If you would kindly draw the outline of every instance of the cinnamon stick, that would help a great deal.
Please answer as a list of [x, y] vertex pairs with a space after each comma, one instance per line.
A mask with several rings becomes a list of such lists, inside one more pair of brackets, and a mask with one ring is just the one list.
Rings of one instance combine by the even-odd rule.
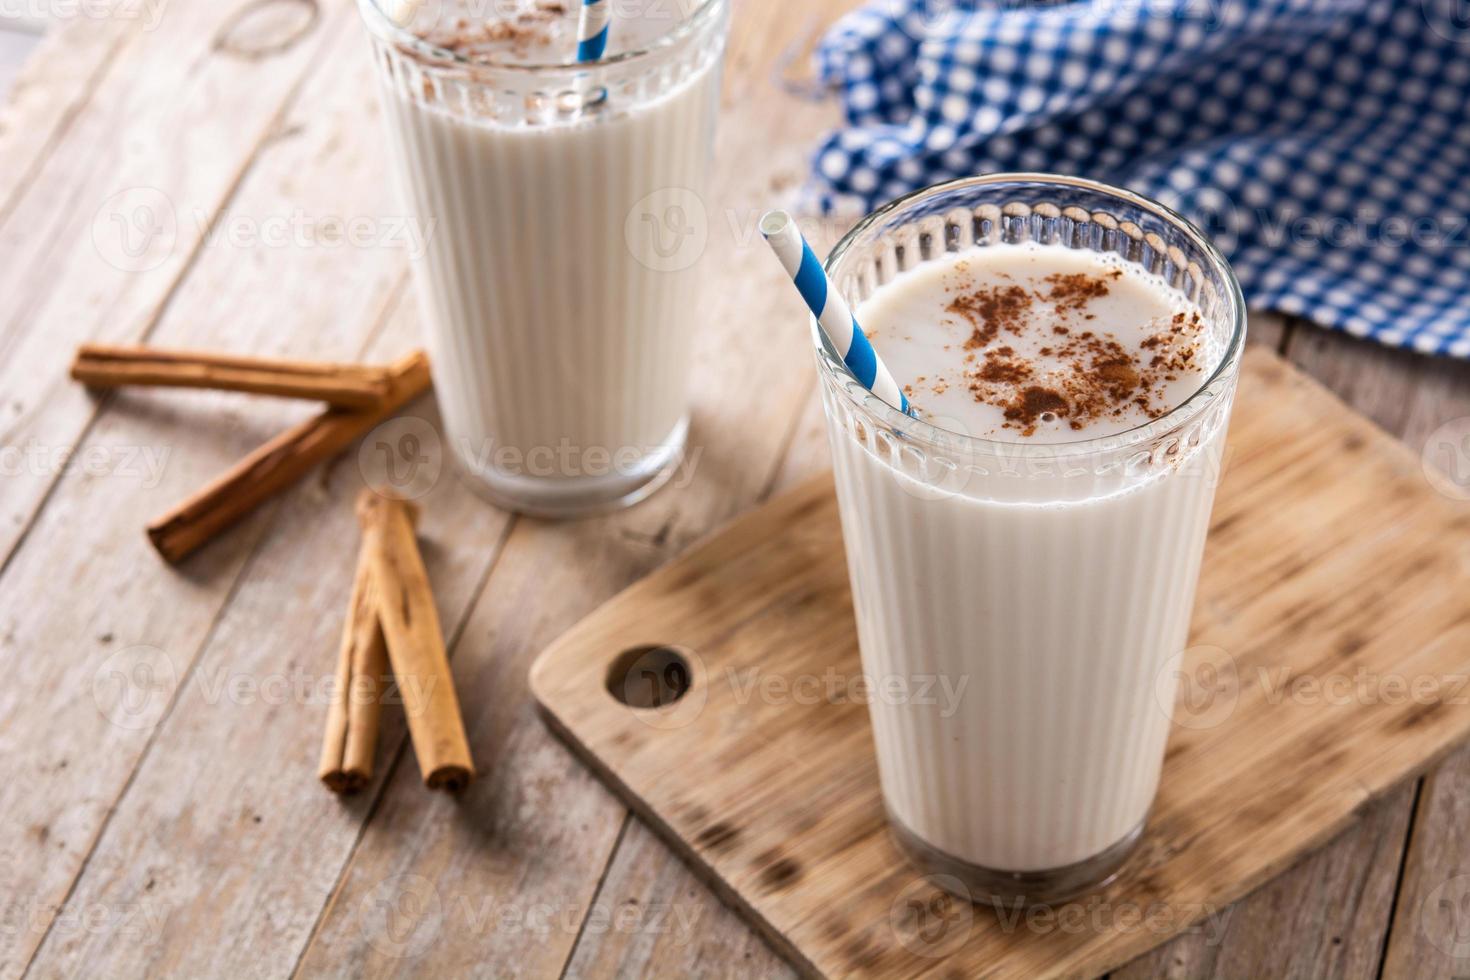
[[217, 389], [324, 401], [338, 407], [363, 410], [377, 409], [390, 397], [390, 369], [385, 366], [298, 361], [241, 356], [212, 352], [192, 352], [150, 348], [84, 344], [79, 347], [70, 370], [72, 378], [96, 389], [126, 386], [151, 386]]
[[386, 646], [378, 618], [376, 593], [372, 578], [370, 556], [366, 548], [360, 548], [347, 618], [342, 635], [333, 701], [329, 707], [318, 776], [333, 792], [349, 794], [364, 788], [372, 779], [383, 690], [388, 670]]
[[299, 479], [314, 466], [337, 453], [398, 410], [430, 385], [428, 357], [420, 350], [394, 363], [389, 370], [388, 394], [382, 404], [370, 411], [354, 411], [332, 408], [288, 430], [253, 451], [208, 486], [148, 526], [148, 536], [156, 548], [167, 561], [178, 562], [267, 499]]
[[377, 597], [378, 618], [386, 641], [388, 655], [403, 702], [410, 736], [426, 786], [458, 792], [474, 777], [474, 770], [435, 604], [414, 533], [414, 505], [364, 489], [358, 497], [357, 510]]

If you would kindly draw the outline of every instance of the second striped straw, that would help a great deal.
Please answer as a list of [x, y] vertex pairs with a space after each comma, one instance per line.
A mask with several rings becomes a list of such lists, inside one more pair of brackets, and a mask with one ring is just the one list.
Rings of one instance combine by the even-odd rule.
[[785, 268], [824, 333], [853, 376], [878, 398], [906, 414], [912, 414], [908, 401], [887, 368], [878, 357], [845, 300], [832, 285], [825, 271], [789, 214], [779, 209], [765, 213], [759, 224], [760, 231]]

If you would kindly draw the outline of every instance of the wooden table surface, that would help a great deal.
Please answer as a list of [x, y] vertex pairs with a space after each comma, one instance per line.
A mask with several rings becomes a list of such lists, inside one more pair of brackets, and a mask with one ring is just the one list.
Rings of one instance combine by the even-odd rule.
[[[417, 343], [402, 214], [387, 185], [375, 86], [355, 8], [346, 0], [173, 1], [60, 20], [22, 74], [0, 121], [0, 379], [0, 646], [12, 678], [0, 691], [0, 976], [579, 975], [784, 975], [791, 971], [546, 731], [526, 691], [527, 665], [548, 642], [596, 606], [724, 521], [827, 463], [801, 320], [754, 231], [757, 214], [801, 179], [809, 146], [836, 108], [784, 95], [775, 82], [783, 53], [798, 49], [849, 0], [804, 4], [737, 0], [719, 139], [717, 190], [705, 204], [706, 257], [716, 280], [696, 321], [721, 325], [701, 334], [690, 475], [630, 512], [564, 524], [511, 517], [481, 503], [446, 472], [428, 496], [422, 532], [480, 778], [461, 800], [424, 790], [398, 714], [388, 711], [374, 784], [345, 802], [315, 782], [317, 752], [357, 542], [351, 502], [363, 475], [351, 452], [176, 569], [159, 562], [142, 535], [145, 523], [309, 407], [207, 392], [138, 392], [94, 398], [65, 379], [71, 348], [90, 339], [336, 359], [387, 359]], [[1119, 976], [1450, 976], [1470, 970], [1448, 929], [1470, 935], [1470, 751], [1367, 810], [1350, 830], [1266, 887], [1119, 972]], [[1390, 351], [1274, 317], [1255, 317], [1251, 331], [1417, 450], [1442, 423], [1470, 414], [1468, 365]], [[410, 413], [433, 421], [431, 398]]]

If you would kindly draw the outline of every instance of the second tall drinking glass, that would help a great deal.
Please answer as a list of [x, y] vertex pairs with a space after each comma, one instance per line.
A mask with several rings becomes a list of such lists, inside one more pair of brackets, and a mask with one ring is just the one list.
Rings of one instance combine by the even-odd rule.
[[687, 431], [692, 309], [699, 289], [700, 256], [685, 246], [705, 192], [728, 15], [728, 0], [702, 0], [683, 16], [612, 24], [615, 45], [604, 60], [578, 65], [565, 19], [576, 5], [512, 3], [492, 21], [464, 17], [446, 2], [425, 25], [423, 5], [359, 0], [375, 46], [395, 174], [427, 242], [414, 270], [432, 360], [435, 386], [452, 455], [475, 486], [499, 504], [529, 513], [561, 517], [636, 502], [658, 486], [682, 454]]

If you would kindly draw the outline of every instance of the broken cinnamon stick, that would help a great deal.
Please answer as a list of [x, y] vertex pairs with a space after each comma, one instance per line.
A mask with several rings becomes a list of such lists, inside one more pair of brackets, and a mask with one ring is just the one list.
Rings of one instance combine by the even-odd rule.
[[368, 412], [332, 408], [288, 430], [253, 451], [208, 486], [148, 526], [148, 535], [158, 552], [171, 563], [181, 560], [279, 491], [295, 482], [316, 465], [336, 454], [430, 386], [429, 358], [420, 350], [394, 363], [390, 368], [388, 396], [379, 407]]
[[338, 407], [362, 410], [378, 409], [390, 396], [391, 370], [385, 366], [301, 361], [250, 357], [219, 353], [85, 344], [79, 347], [71, 368], [71, 378], [97, 389], [125, 386], [152, 386], [217, 389], [324, 401]]
[[475, 775], [434, 599], [414, 534], [414, 505], [364, 489], [358, 497], [357, 513], [376, 591], [378, 614], [395, 680], [403, 702], [411, 740], [425, 785], [452, 791], [463, 789]]
[[335, 690], [329, 707], [318, 776], [334, 792], [345, 794], [356, 793], [372, 780], [382, 696], [388, 674], [386, 646], [378, 618], [376, 594], [371, 572], [371, 558], [366, 548], [360, 548], [347, 617], [341, 640]]

